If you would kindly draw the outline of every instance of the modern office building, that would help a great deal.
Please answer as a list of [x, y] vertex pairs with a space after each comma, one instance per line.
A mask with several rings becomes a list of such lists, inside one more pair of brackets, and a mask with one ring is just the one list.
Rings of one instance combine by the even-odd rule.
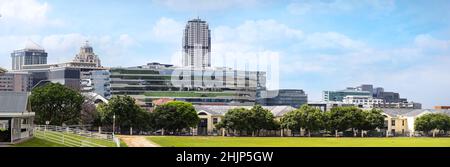
[[22, 66], [25, 65], [46, 64], [47, 64], [47, 54], [43, 48], [37, 44], [30, 40], [29, 40], [26, 45], [24, 49], [19, 50], [15, 50], [11, 55], [12, 61], [12, 70], [22, 70]]
[[23, 65], [20, 71], [25, 72], [30, 74], [31, 82], [31, 88], [41, 86], [48, 82], [59, 83], [68, 87], [86, 94], [91, 93], [96, 93], [104, 98], [110, 98], [111, 96], [109, 89], [109, 73], [108, 69], [101, 67], [100, 60], [97, 55], [93, 52], [93, 48], [86, 42], [80, 49], [80, 53], [75, 56], [74, 61], [70, 62], [55, 64], [43, 64]]
[[[348, 87], [347, 89], [339, 91], [323, 91], [323, 101], [326, 102], [332, 101], [343, 102], [347, 104], [353, 104], [356, 106], [364, 108], [402, 108], [421, 109], [421, 104], [414, 102], [408, 102], [406, 98], [401, 98], [399, 93], [393, 92], [385, 92], [384, 88], [378, 87], [373, 89], [373, 85], [365, 84], [360, 86], [354, 87]], [[347, 100], [344, 99], [347, 97]]]
[[323, 94], [323, 101], [327, 102], [330, 101], [338, 101], [342, 102], [345, 96], [372, 96], [372, 92], [366, 91], [357, 90], [352, 88], [346, 88], [348, 89], [337, 91], [324, 91]]
[[256, 101], [256, 94], [257, 90], [265, 90], [265, 73], [256, 71], [240, 71], [227, 68], [191, 68], [175, 67], [171, 65], [155, 63], [151, 63], [141, 66], [125, 68], [113, 68], [110, 70], [111, 74], [111, 91], [112, 95], [129, 95], [135, 98], [141, 106], [148, 107], [152, 107], [152, 101], [162, 98], [169, 98], [180, 101], [186, 101], [194, 104], [213, 105], [254, 105]]
[[21, 92], [25, 92], [30, 91], [32, 85], [32, 81], [30, 75], [26, 72], [6, 72], [4, 73], [0, 73], [0, 91], [8, 91]]
[[75, 57], [73, 61], [73, 62], [86, 63], [94, 63], [96, 67], [101, 67], [101, 62], [98, 56], [94, 53], [93, 48], [94, 47], [90, 46], [88, 41], [86, 41], [84, 45], [81, 47], [79, 52]]
[[184, 30], [182, 41], [183, 53], [182, 62], [183, 66], [188, 67], [196, 67], [198, 68], [211, 67], [211, 37], [210, 30], [206, 21], [202, 21], [201, 19], [195, 19], [188, 21]]
[[290, 106], [295, 108], [299, 108], [302, 104], [307, 104], [308, 100], [307, 99], [307, 94], [301, 89], [282, 89], [278, 90], [274, 90], [262, 91], [260, 92], [267, 94], [262, 96], [267, 98], [259, 98], [257, 99], [257, 103], [264, 106], [280, 106], [285, 105]]

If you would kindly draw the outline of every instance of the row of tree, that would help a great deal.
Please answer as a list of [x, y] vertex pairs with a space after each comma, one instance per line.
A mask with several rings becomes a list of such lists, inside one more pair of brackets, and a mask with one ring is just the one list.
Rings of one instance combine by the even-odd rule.
[[[96, 107], [93, 100], [82, 96], [79, 92], [66, 87], [57, 83], [50, 83], [44, 86], [34, 89], [30, 97], [30, 101], [32, 105], [32, 109], [36, 114], [35, 122], [38, 124], [45, 124], [48, 120], [51, 125], [84, 125], [101, 126], [111, 130], [115, 115], [116, 126], [118, 131], [128, 131], [131, 127], [136, 131], [155, 131], [161, 129], [176, 134], [184, 130], [197, 126], [200, 120], [192, 104], [178, 101], [172, 102], [156, 107], [153, 112], [149, 112], [139, 107], [133, 98], [128, 96], [115, 96], [106, 104], [101, 104]], [[338, 107], [332, 108], [330, 112], [323, 112], [316, 108], [305, 105], [295, 110], [285, 114], [280, 120], [275, 119], [274, 115], [268, 110], [258, 105], [250, 109], [240, 108], [232, 109], [226, 113], [221, 122], [215, 126], [219, 129], [223, 128], [234, 134], [259, 136], [261, 131], [268, 130], [290, 129], [292, 131], [306, 131], [309, 137], [312, 133], [324, 131], [336, 134], [352, 129], [354, 135], [358, 132], [363, 135], [363, 131], [367, 131], [384, 128], [384, 117], [380, 109], [364, 110], [354, 107]], [[450, 116], [443, 114], [427, 114], [416, 119], [415, 124], [415, 131], [424, 131], [427, 135], [432, 130], [434, 135], [435, 130], [446, 132], [450, 130]]]
[[133, 131], [153, 131], [161, 129], [175, 133], [187, 128], [194, 127], [199, 123], [199, 118], [194, 108], [191, 103], [177, 101], [168, 103], [155, 108], [154, 112], [148, 112], [136, 104], [135, 99], [129, 96], [116, 96], [110, 99], [108, 103], [102, 103], [97, 106], [94, 103], [94, 99], [82, 96], [79, 92], [66, 87], [58, 83], [49, 83], [44, 86], [36, 88], [32, 91], [30, 98], [32, 109], [36, 114], [35, 123], [40, 124], [44, 124], [48, 121], [50, 125], [77, 125], [100, 126], [107, 130], [112, 130], [113, 123], [115, 120], [115, 130], [119, 132], [129, 132], [133, 127]]
[[274, 119], [274, 115], [268, 110], [258, 105], [257, 105], [249, 109], [241, 108], [231, 109], [226, 113], [222, 121], [215, 126], [219, 129], [224, 128], [236, 135], [248, 135], [250, 132], [252, 136], [259, 135], [261, 130], [275, 130], [279, 129], [279, 122]]
[[426, 114], [417, 118], [416, 119], [414, 124], [415, 128], [415, 130], [419, 131], [423, 131], [426, 135], [430, 135], [431, 131], [434, 138], [435, 135], [437, 130], [438, 134], [440, 132], [447, 133], [450, 129], [450, 116], [440, 113], [429, 113], [431, 114]]
[[232, 109], [225, 114], [223, 121], [216, 126], [216, 128], [224, 128], [233, 132], [236, 133], [236, 130], [241, 135], [246, 135], [241, 132], [250, 132], [254, 135], [258, 135], [261, 130], [276, 130], [281, 128], [293, 131], [300, 131], [304, 130], [308, 132], [308, 136], [311, 136], [311, 133], [325, 130], [333, 132], [337, 135], [338, 132], [345, 131], [352, 129], [355, 135], [357, 131], [366, 131], [384, 128], [384, 117], [381, 113], [381, 110], [377, 110], [375, 109], [366, 111], [355, 107], [338, 107], [334, 108], [329, 112], [324, 112], [319, 109], [305, 105], [298, 109], [287, 113], [281, 118], [280, 122], [274, 120], [274, 114], [258, 105], [249, 110], [242, 108]]

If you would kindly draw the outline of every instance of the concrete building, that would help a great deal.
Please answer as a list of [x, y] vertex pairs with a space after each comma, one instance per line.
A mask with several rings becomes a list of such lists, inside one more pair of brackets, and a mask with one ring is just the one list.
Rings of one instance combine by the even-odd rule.
[[31, 111], [31, 108], [28, 99], [29, 93], [25, 92], [0, 92], [0, 144], [12, 144], [28, 138], [33, 136], [33, 124], [35, 113]]
[[182, 41], [183, 53], [182, 62], [183, 66], [188, 67], [196, 67], [198, 68], [211, 67], [211, 37], [209, 28], [206, 22], [199, 19], [194, 19], [187, 22], [186, 27], [185, 27]]
[[[194, 105], [200, 119], [200, 123], [196, 129], [194, 129], [194, 135], [222, 135], [226, 132], [216, 128], [215, 125], [221, 121], [227, 112], [231, 109], [240, 108], [250, 109], [254, 106], [221, 106], [213, 105], [215, 106], [207, 105]], [[296, 109], [290, 106], [261, 106], [265, 109], [269, 110], [275, 117], [275, 119], [279, 119], [285, 114]]]
[[295, 108], [299, 108], [301, 105], [309, 103], [308, 102], [307, 97], [308, 97], [306, 93], [301, 89], [281, 89], [279, 90], [261, 91], [262, 94], [266, 94], [262, 96], [268, 98], [259, 98], [257, 99], [257, 103], [264, 106], [290, 106]]
[[374, 108], [374, 105], [379, 104], [384, 102], [383, 99], [380, 99], [374, 98], [371, 96], [345, 96], [343, 99], [343, 103], [350, 104], [352, 104], [359, 107], [360, 108]]
[[6, 91], [25, 92], [30, 91], [32, 83], [31, 80], [30, 75], [26, 72], [7, 72], [3, 73], [0, 73], [0, 91]]
[[[338, 91], [323, 91], [323, 101], [326, 102], [333, 101], [344, 102], [348, 104], [354, 104], [359, 107], [364, 108], [402, 108], [421, 109], [421, 104], [416, 102], [408, 102], [406, 98], [401, 98], [399, 93], [391, 92], [385, 92], [384, 88], [378, 87], [373, 89], [373, 85], [368, 84], [364, 84], [356, 87], [349, 87], [344, 90]], [[371, 101], [372, 104], [369, 103], [361, 104], [358, 99], [354, 99], [357, 98], [363, 98], [362, 101]], [[352, 99], [344, 100], [347, 96]]]
[[25, 65], [46, 64], [47, 64], [47, 57], [48, 55], [42, 47], [30, 40], [29, 40], [26, 45], [24, 49], [19, 50], [15, 50], [11, 55], [12, 61], [12, 70], [22, 70], [22, 66]]
[[152, 108], [152, 101], [162, 98], [170, 98], [179, 101], [183, 101], [190, 102], [196, 105], [235, 105], [239, 106], [248, 105], [254, 105], [256, 101], [256, 96], [257, 90], [265, 90], [265, 73], [256, 71], [240, 71], [227, 68], [193, 68], [175, 67], [171, 65], [155, 63], [148, 63], [150, 64], [135, 67], [121, 68], [111, 68], [111, 91], [112, 95], [128, 95], [134, 97], [143, 107]]

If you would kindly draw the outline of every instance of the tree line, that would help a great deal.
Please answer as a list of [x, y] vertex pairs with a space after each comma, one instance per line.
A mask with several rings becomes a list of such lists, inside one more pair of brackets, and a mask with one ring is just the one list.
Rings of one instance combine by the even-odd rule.
[[[148, 132], [152, 132], [162, 130], [161, 134], [178, 134], [189, 129], [194, 128], [199, 124], [200, 120], [195, 109], [191, 103], [176, 101], [155, 107], [153, 112], [149, 112], [138, 106], [133, 98], [129, 96], [115, 96], [105, 103], [96, 106], [93, 99], [86, 98], [76, 91], [57, 83], [49, 83], [44, 86], [36, 88], [32, 91], [30, 98], [32, 109], [36, 114], [35, 123], [40, 124], [45, 124], [48, 120], [51, 125], [80, 125], [101, 126], [108, 130], [112, 129], [113, 120], [115, 123], [117, 132], [129, 132], [131, 128], [135, 131]], [[359, 133], [362, 137], [366, 132], [385, 128], [385, 117], [380, 109], [364, 110], [354, 107], [337, 107], [333, 108], [328, 112], [324, 112], [317, 108], [305, 105], [297, 109], [287, 113], [282, 118], [277, 118], [268, 110], [261, 106], [257, 105], [250, 109], [240, 108], [231, 109], [222, 117], [222, 121], [214, 126], [218, 129], [224, 129], [230, 134], [242, 136], [256, 136], [265, 135], [261, 132], [273, 131], [283, 129], [288, 129], [294, 132], [306, 132], [307, 136], [324, 133], [337, 135], [341, 132], [351, 136], [355, 136]], [[427, 114], [416, 119], [415, 124], [415, 129], [426, 133], [438, 131], [446, 133], [450, 128], [450, 116], [443, 114]]]

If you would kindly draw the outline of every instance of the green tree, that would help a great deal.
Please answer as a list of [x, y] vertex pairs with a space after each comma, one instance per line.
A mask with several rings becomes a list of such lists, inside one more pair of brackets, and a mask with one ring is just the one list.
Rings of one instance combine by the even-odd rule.
[[325, 114], [319, 109], [305, 105], [303, 105], [300, 109], [303, 114], [302, 113], [303, 126], [308, 132], [308, 136], [311, 136], [311, 132], [312, 132], [318, 131], [325, 128]]
[[299, 109], [295, 109], [297, 110], [294, 110], [285, 114], [281, 119], [280, 124], [282, 128], [289, 129], [292, 131], [296, 131], [299, 130], [305, 126], [303, 120], [303, 111]]
[[303, 128], [308, 131], [308, 136], [311, 136], [311, 132], [320, 131], [318, 130], [325, 129], [326, 123], [326, 117], [324, 112], [323, 112], [319, 109], [305, 105], [304, 105], [297, 109], [292, 111], [286, 114], [285, 115], [281, 120], [281, 126], [288, 129], [293, 130], [299, 130]]
[[30, 97], [30, 101], [32, 110], [36, 113], [35, 122], [38, 124], [45, 124], [46, 121], [50, 121], [50, 125], [60, 125], [65, 124], [69, 125], [74, 124], [79, 124], [82, 106], [84, 99], [82, 95], [78, 92], [58, 83], [49, 83], [41, 87], [35, 88], [32, 92]]
[[248, 118], [247, 123], [248, 129], [252, 132], [252, 136], [254, 136], [256, 132], [259, 137], [259, 132], [264, 129], [266, 130], [270, 130], [276, 127], [276, 122], [274, 122], [274, 115], [268, 110], [259, 105], [255, 105], [250, 111], [250, 118]]
[[374, 109], [370, 110], [362, 111], [361, 114], [362, 117], [357, 126], [357, 129], [361, 130], [361, 137], [363, 137], [364, 132], [362, 131], [367, 131], [376, 129], [377, 128], [384, 128], [384, 121], [385, 117], [382, 114], [382, 110], [377, 109]]
[[249, 127], [250, 123], [248, 122], [251, 115], [251, 111], [244, 108], [233, 108], [235, 109], [230, 109], [225, 115], [222, 122], [218, 125], [218, 127], [222, 127], [233, 131], [236, 136], [236, 131], [238, 131], [241, 136], [243, 131], [251, 131], [253, 127]]
[[135, 99], [129, 96], [116, 96], [111, 98], [107, 104], [100, 104], [97, 109], [101, 118], [101, 122], [103, 126], [112, 126], [113, 122], [113, 118], [114, 114], [116, 117], [115, 121], [116, 125], [114, 126], [118, 127], [118, 131], [122, 132], [130, 129], [130, 127], [134, 128], [134, 129], [139, 131], [143, 130], [147, 127], [150, 120], [146, 120], [146, 118], [149, 119], [149, 113], [141, 108], [135, 103]]
[[353, 107], [336, 107], [332, 108], [330, 112], [327, 112], [327, 126], [331, 131], [335, 131], [335, 135], [337, 136], [337, 132], [341, 131], [345, 131], [351, 128], [354, 130], [355, 129], [361, 125], [361, 121], [363, 120], [362, 111], [361, 109], [351, 106]]
[[435, 135], [434, 130], [444, 131], [446, 133], [450, 128], [450, 117], [447, 115], [440, 113], [429, 113], [431, 114], [426, 114], [417, 118], [416, 119], [414, 125], [415, 123], [415, 130], [425, 132], [426, 134], [430, 134], [428, 133], [433, 130], [433, 136]]
[[156, 107], [152, 115], [155, 123], [155, 127], [159, 129], [163, 129], [172, 132], [178, 132], [184, 129], [193, 127], [197, 126], [200, 120], [195, 109], [191, 103], [184, 102], [178, 101], [174, 101]]

